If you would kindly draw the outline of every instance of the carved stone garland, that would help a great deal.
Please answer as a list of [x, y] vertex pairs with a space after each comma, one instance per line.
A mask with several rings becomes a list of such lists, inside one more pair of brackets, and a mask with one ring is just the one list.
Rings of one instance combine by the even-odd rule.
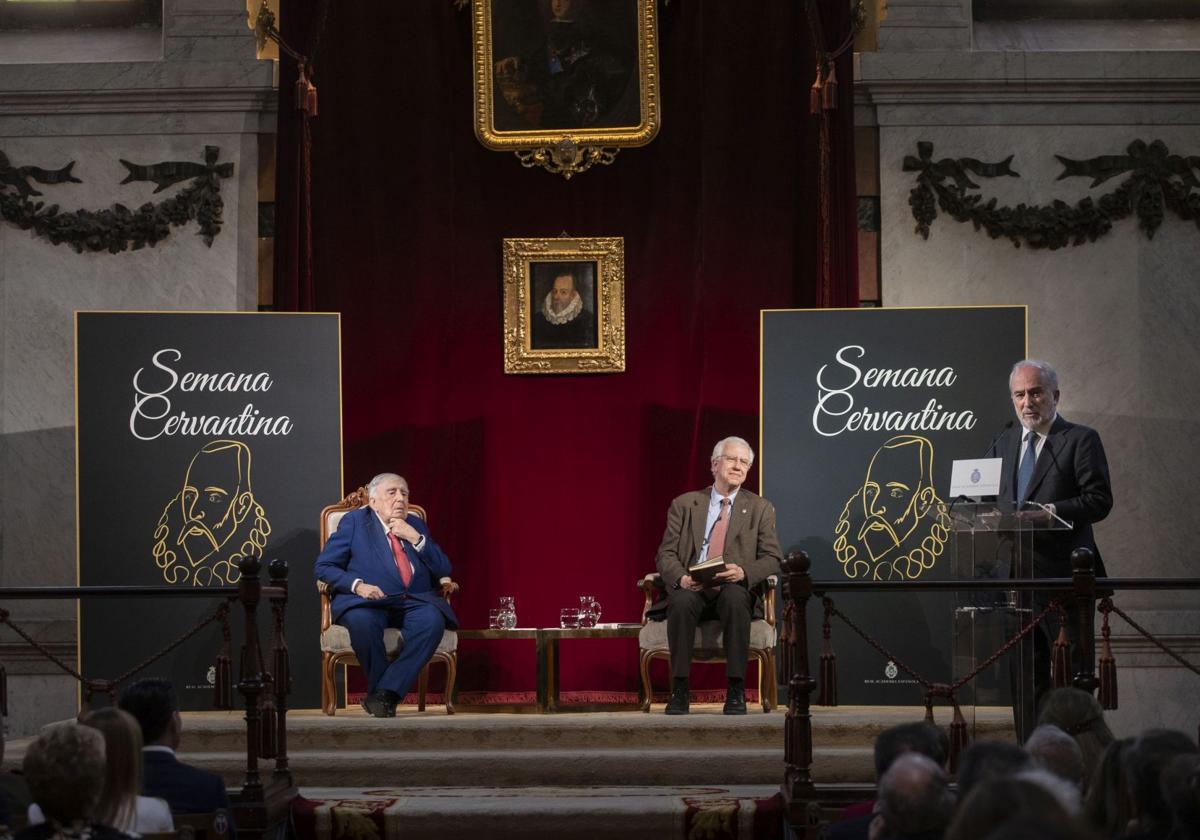
[[125, 250], [154, 246], [169, 236], [172, 228], [196, 220], [202, 239], [209, 247], [221, 229], [223, 204], [220, 193], [220, 180], [233, 176], [233, 162], [217, 163], [219, 147], [205, 146], [204, 163], [176, 161], [142, 165], [120, 160], [129, 172], [121, 184], [147, 180], [156, 184], [155, 194], [181, 181], [191, 179], [191, 183], [175, 195], [156, 204], [147, 202], [133, 211], [118, 202], [108, 209], [61, 211], [57, 204], [48, 206], [32, 197], [43, 195], [30, 184], [31, 179], [41, 184], [82, 183], [72, 172], [74, 160], [58, 170], [46, 170], [31, 166], [14, 167], [0, 151], [0, 215], [5, 221], [57, 244], [66, 244], [80, 254], [84, 251], [118, 253]]
[[995, 198], [985, 201], [982, 195], [967, 192], [979, 188], [969, 177], [1021, 177], [1011, 169], [1012, 155], [998, 163], [984, 163], [971, 158], [933, 160], [933, 144], [927, 141], [918, 142], [918, 157], [905, 156], [903, 171], [919, 173], [909, 197], [917, 233], [927, 240], [939, 208], [958, 222], [970, 222], [994, 239], [1005, 237], [1017, 246], [1055, 249], [1092, 242], [1110, 231], [1114, 223], [1134, 214], [1147, 237], [1152, 238], [1164, 219], [1164, 206], [1181, 219], [1194, 222], [1200, 229], [1200, 157], [1172, 155], [1160, 139], [1148, 144], [1139, 139], [1128, 146], [1126, 155], [1108, 155], [1085, 160], [1075, 160], [1055, 155], [1065, 168], [1057, 180], [1069, 177], [1091, 177], [1093, 188], [1121, 174], [1130, 173], [1114, 190], [1097, 198], [1085, 197], [1072, 206], [1058, 199], [1045, 206], [998, 207]]

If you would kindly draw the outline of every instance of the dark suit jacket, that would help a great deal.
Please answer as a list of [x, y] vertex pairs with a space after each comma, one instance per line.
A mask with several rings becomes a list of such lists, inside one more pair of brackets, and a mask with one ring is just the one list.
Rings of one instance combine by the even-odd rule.
[[[164, 799], [173, 813], [208, 813], [221, 809], [230, 810], [230, 804], [224, 781], [216, 774], [180, 762], [173, 754], [155, 749], [143, 750], [144, 795]], [[229, 817], [232, 823], [232, 811]]]
[[[1088, 547], [1096, 556], [1096, 576], [1107, 576], [1095, 543], [1092, 525], [1104, 519], [1111, 510], [1113, 502], [1108, 464], [1099, 435], [1091, 428], [1071, 423], [1059, 415], [1052, 424], [1034, 470], [1027, 493], [1028, 501], [1053, 504], [1058, 516], [1074, 524], [1071, 531], [1035, 533], [1032, 542], [1033, 561], [1032, 572], [1034, 577], [1071, 577], [1070, 554], [1075, 548]], [[1015, 500], [1016, 477], [1024, 428], [1017, 424], [994, 444], [995, 455], [1003, 459], [999, 499], [1010, 502]]]
[[[726, 562], [740, 566], [746, 573], [745, 584], [752, 590], [758, 590], [760, 596], [755, 608], [756, 616], [761, 614], [761, 592], [767, 577], [780, 574], [782, 555], [776, 532], [776, 513], [770, 502], [743, 488], [735, 496], [726, 533], [724, 556]], [[656, 557], [656, 566], [668, 590], [675, 589], [681, 577], [687, 573], [688, 564], [697, 557], [706, 535], [705, 531], [711, 487], [700, 491], [686, 493], [673, 500], [669, 509], [666, 529]], [[661, 602], [665, 608], [665, 598]]]
[[[332, 590], [331, 619], [336, 623], [346, 610], [365, 605], [383, 607], [408, 599], [435, 604], [445, 617], [447, 629], [458, 628], [457, 618], [450, 605], [441, 595], [440, 578], [450, 576], [451, 568], [448, 559], [430, 535], [428, 527], [417, 515], [409, 513], [406, 521], [426, 538], [420, 552], [410, 543], [404, 542], [405, 551], [414, 569], [409, 586], [405, 588], [395, 563], [389, 541], [376, 513], [368, 506], [346, 514], [318, 557], [314, 569], [317, 579], [329, 584]], [[369, 601], [350, 592], [355, 579], [380, 587], [387, 597], [377, 601]]]

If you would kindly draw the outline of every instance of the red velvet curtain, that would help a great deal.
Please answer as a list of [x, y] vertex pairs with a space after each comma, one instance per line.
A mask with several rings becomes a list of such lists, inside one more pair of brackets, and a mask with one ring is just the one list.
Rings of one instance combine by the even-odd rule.
[[[556, 626], [559, 609], [590, 593], [604, 605], [602, 621], [638, 621], [642, 600], [633, 583], [652, 568], [671, 497], [710, 482], [709, 453], [716, 440], [732, 433], [758, 443], [759, 309], [810, 306], [816, 303], [813, 176], [806, 162], [815, 137], [807, 107], [813, 64], [802, 4], [676, 1], [659, 8], [662, 131], [651, 144], [571, 179], [523, 168], [513, 155], [485, 150], [473, 136], [470, 10], [457, 11], [449, 0], [331, 5], [314, 63], [320, 113], [313, 123], [314, 309], [342, 312], [344, 455], [347, 490], [385, 468], [406, 474], [416, 501], [429, 507], [432, 532], [449, 554], [463, 590], [455, 605], [464, 627], [482, 627], [499, 595], [514, 595], [521, 626]], [[627, 370], [619, 375], [505, 376], [502, 363], [501, 238], [560, 235], [621, 236], [625, 238]], [[637, 684], [633, 643], [619, 640], [563, 649], [562, 690], [633, 690]], [[282, 62], [277, 247], [282, 255], [298, 253], [297, 119], [293, 111], [294, 63]], [[512, 642], [463, 646], [459, 689], [520, 690], [533, 685], [532, 648]], [[311, 39], [316, 7], [290, 1], [280, 13], [285, 37], [297, 48]], [[294, 260], [279, 259], [276, 300], [288, 306], [304, 306]]]

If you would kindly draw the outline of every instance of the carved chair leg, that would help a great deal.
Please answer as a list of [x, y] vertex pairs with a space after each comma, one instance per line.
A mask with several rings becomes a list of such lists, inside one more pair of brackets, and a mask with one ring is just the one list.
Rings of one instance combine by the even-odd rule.
[[429, 663], [427, 662], [420, 671], [418, 679], [418, 711], [425, 712], [426, 704], [426, 697], [429, 673]]
[[642, 698], [641, 711], [648, 713], [651, 711], [652, 690], [650, 678], [650, 662], [653, 657], [652, 652], [644, 649], [640, 651], [640, 671], [644, 697]]
[[335, 664], [332, 653], [322, 651], [321, 680], [321, 705], [323, 713], [329, 716], [334, 716], [336, 711], [336, 689], [334, 677]]
[[445, 699], [446, 713], [450, 715], [454, 714], [453, 699], [456, 685], [457, 669], [457, 651], [453, 650], [448, 654], [447, 665], [447, 671], [445, 689]]

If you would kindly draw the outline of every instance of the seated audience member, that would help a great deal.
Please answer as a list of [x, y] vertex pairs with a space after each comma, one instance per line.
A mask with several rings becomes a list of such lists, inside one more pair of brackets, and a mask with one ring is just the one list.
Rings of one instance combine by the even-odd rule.
[[[32, 802], [28, 785], [22, 773], [18, 770], [0, 772], [0, 825], [12, 828], [14, 815], [24, 815]], [[0, 726], [0, 764], [3, 763], [5, 745], [2, 726]]]
[[[927, 721], [918, 721], [889, 728], [880, 733], [874, 744], [874, 769], [877, 783], [898, 757], [909, 752], [914, 752], [927, 756], [940, 766], [944, 767], [948, 752], [948, 741], [943, 730]], [[827, 828], [826, 840], [866, 840], [874, 812], [875, 800], [850, 806], [843, 811], [838, 822], [833, 823]]]
[[88, 714], [81, 723], [97, 730], [104, 736], [107, 768], [105, 783], [96, 817], [97, 821], [131, 834], [144, 834], [174, 832], [174, 825], [169, 808], [165, 800], [138, 795], [143, 788], [142, 734], [138, 722], [129, 714], [117, 708], [106, 708]]
[[898, 757], [880, 779], [877, 810], [870, 829], [870, 840], [940, 840], [953, 814], [955, 801], [943, 768], [926, 756], [913, 752], [907, 752]]
[[1082, 752], [1084, 769], [1084, 788], [1085, 792], [1105, 750], [1116, 739], [1105, 720], [1103, 709], [1098, 700], [1090, 693], [1070, 686], [1050, 691], [1042, 699], [1038, 721], [1038, 725], [1051, 724], [1057, 726], [1075, 739]]
[[1012, 743], [999, 741], [977, 741], [969, 746], [961, 756], [957, 777], [959, 801], [963, 801], [975, 786], [983, 782], [1014, 777], [1018, 772], [1034, 768], [1033, 759], [1025, 749]]
[[106, 767], [104, 738], [98, 731], [72, 722], [54, 725], [45, 729], [28, 747], [23, 762], [23, 770], [33, 798], [45, 818], [45, 822], [27, 827], [17, 835], [18, 840], [127, 840], [129, 835], [94, 821], [105, 779]]
[[172, 683], [164, 679], [146, 678], [132, 684], [120, 695], [118, 707], [133, 716], [140, 726], [143, 740], [144, 795], [165, 800], [173, 813], [180, 814], [213, 812], [219, 810], [229, 811], [230, 805], [224, 782], [218, 775], [180, 762], [174, 754], [180, 743], [182, 724]]
[[1084, 763], [1082, 751], [1076, 740], [1056, 725], [1044, 724], [1037, 727], [1026, 741], [1025, 748], [1037, 765], [1074, 785], [1077, 792], [1083, 790], [1084, 778]]
[[1090, 825], [1106, 840], [1113, 840], [1126, 834], [1132, 815], [1131, 801], [1126, 777], [1123, 768], [1124, 754], [1133, 742], [1134, 738], [1126, 738], [1112, 742], [1105, 750], [1089, 784], [1084, 805], [1084, 815]]
[[1171, 831], [1173, 817], [1163, 797], [1162, 782], [1163, 769], [1177, 756], [1196, 754], [1197, 746], [1185, 733], [1162, 729], [1146, 730], [1135, 739], [1124, 756], [1124, 767], [1131, 795], [1134, 820], [1126, 837], [1142, 840], [1165, 840]]
[[1169, 836], [1170, 840], [1200, 840], [1200, 754], [1176, 756], [1165, 768], [1162, 775], [1162, 789], [1165, 801], [1173, 816], [1173, 828]]
[[1043, 786], [1032, 781], [1008, 777], [999, 777], [979, 782], [964, 796], [960, 795], [959, 809], [945, 832], [945, 840], [982, 840], [1005, 828], [1008, 823], [1019, 820], [1034, 821], [1048, 831], [1070, 831], [1073, 825], [1071, 818], [1052, 793]]
[[1075, 821], [1061, 822], [1047, 822], [1037, 817], [1024, 816], [1007, 822], [980, 840], [1095, 840], [1095, 835], [1085, 826]]

